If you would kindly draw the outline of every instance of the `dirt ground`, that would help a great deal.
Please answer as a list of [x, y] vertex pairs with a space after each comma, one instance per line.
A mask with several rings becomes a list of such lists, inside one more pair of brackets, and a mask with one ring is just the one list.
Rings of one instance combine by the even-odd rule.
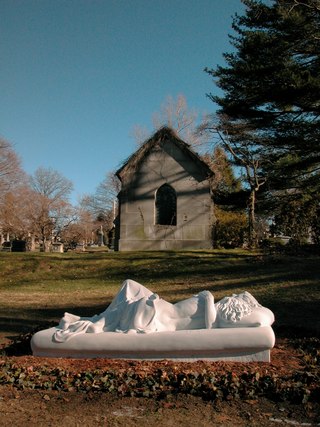
[[0, 426], [111, 426], [128, 427], [138, 425], [142, 427], [147, 426], [196, 426], [200, 427], [215, 426], [229, 427], [234, 426], [255, 426], [259, 427], [283, 425], [317, 425], [316, 415], [313, 408], [303, 410], [300, 406], [288, 405], [275, 405], [264, 399], [257, 401], [233, 402], [205, 402], [198, 398], [190, 396], [181, 396], [168, 400], [159, 401], [143, 398], [116, 398], [100, 393], [88, 394], [30, 391], [18, 392], [9, 387], [1, 387], [0, 392]]
[[[320, 407], [317, 403], [302, 405], [297, 405], [280, 402], [273, 402], [263, 398], [252, 400], [208, 401], [188, 395], [171, 395], [163, 399], [122, 397], [118, 398], [106, 393], [98, 392], [90, 393], [28, 390], [18, 390], [10, 386], [0, 386], [0, 426], [117, 426], [121, 427], [144, 426], [221, 426], [227, 427], [238, 426], [313, 426], [320, 425]], [[185, 369], [200, 370], [204, 368], [215, 372], [231, 370], [239, 374], [248, 368], [248, 364], [216, 362], [194, 362], [192, 365], [166, 361], [156, 362], [141, 362], [113, 361], [101, 359], [86, 360], [37, 358], [30, 356], [10, 357], [18, 366], [41, 366], [65, 368], [73, 372], [92, 369], [121, 369], [134, 368], [137, 372], [158, 369], [169, 363], [174, 363], [177, 369]], [[280, 342], [272, 351], [272, 360], [270, 364], [252, 363], [249, 368], [262, 372], [276, 372], [281, 376], [303, 369], [303, 363], [298, 353], [287, 347], [285, 342]]]

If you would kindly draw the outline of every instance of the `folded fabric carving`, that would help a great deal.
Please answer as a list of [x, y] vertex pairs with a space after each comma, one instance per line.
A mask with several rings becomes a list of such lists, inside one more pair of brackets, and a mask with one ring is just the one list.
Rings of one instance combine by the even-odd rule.
[[[65, 313], [58, 326], [35, 334], [31, 343], [34, 355], [81, 357], [115, 357], [138, 358], [157, 358], [161, 357], [185, 359], [202, 358], [216, 359], [219, 351], [222, 359], [227, 359], [228, 348], [239, 357], [244, 348], [253, 350], [254, 353], [268, 352], [274, 346], [274, 336], [271, 326], [274, 321], [274, 314], [268, 309], [260, 305], [250, 293], [246, 292], [224, 298], [215, 305], [213, 295], [208, 291], [203, 291], [192, 297], [174, 304], [169, 303], [142, 285], [132, 280], [126, 280], [109, 306], [101, 314], [88, 318], [80, 317], [69, 313]], [[223, 329], [237, 328], [237, 340], [232, 332], [223, 334]], [[212, 345], [204, 342], [215, 338], [221, 340], [221, 346], [216, 342]], [[235, 343], [241, 335], [246, 337], [246, 342]], [[227, 344], [223, 335], [234, 341]], [[262, 360], [269, 360], [269, 354], [265, 353]], [[95, 349], [88, 348], [90, 341]], [[250, 327], [251, 331], [239, 332]], [[252, 328], [258, 329], [252, 335]], [[135, 341], [130, 338], [134, 333]], [[252, 360], [261, 360], [255, 356]], [[235, 355], [230, 354], [231, 359]], [[141, 345], [136, 344], [139, 340]]]

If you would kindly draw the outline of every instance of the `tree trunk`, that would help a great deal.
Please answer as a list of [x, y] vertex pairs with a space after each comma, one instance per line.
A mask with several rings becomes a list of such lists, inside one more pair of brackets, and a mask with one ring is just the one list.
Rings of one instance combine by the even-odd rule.
[[42, 252], [49, 252], [50, 250], [50, 246], [51, 242], [47, 240], [46, 235], [44, 229], [42, 232]]
[[248, 203], [248, 240], [249, 248], [255, 248], [257, 244], [256, 238], [255, 225], [255, 207], [256, 195], [256, 191], [255, 189], [251, 189], [251, 190]]
[[36, 247], [35, 242], [35, 236], [33, 235], [31, 235], [30, 240], [30, 251], [33, 252], [34, 252]]

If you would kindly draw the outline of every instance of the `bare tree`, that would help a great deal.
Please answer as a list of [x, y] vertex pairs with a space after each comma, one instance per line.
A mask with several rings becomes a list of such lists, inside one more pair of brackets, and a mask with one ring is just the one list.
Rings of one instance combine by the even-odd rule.
[[[262, 166], [269, 162], [267, 154], [263, 154], [259, 146], [256, 146], [255, 141], [251, 136], [250, 128], [244, 125], [238, 124], [235, 132], [235, 125], [231, 125], [228, 121], [227, 117], [220, 116], [218, 122], [214, 116], [209, 116], [205, 122], [198, 129], [200, 133], [206, 133], [211, 135], [211, 142], [216, 146], [222, 146], [225, 151], [229, 153], [232, 163], [244, 170], [244, 180], [248, 187], [248, 198], [247, 202], [248, 210], [248, 242], [250, 247], [255, 247], [257, 243], [257, 235], [255, 227], [256, 223], [255, 213], [256, 203], [256, 197], [261, 188], [267, 182], [267, 177]], [[233, 137], [236, 133], [237, 137]]]
[[139, 146], [150, 137], [150, 132], [146, 127], [139, 125], [134, 125], [133, 129], [130, 134], [131, 138], [132, 136], [137, 146]]
[[[175, 130], [184, 141], [196, 147], [201, 148], [206, 142], [206, 134], [197, 132], [197, 128], [199, 124], [203, 119], [198, 111], [189, 108], [185, 95], [179, 94], [176, 99], [169, 95], [161, 106], [159, 112], [154, 112], [152, 119], [153, 130], [157, 130], [161, 127], [166, 126]], [[134, 131], [134, 136], [138, 145], [144, 142], [150, 134], [145, 127], [139, 126], [135, 126]]]
[[82, 208], [90, 212], [95, 218], [98, 222], [102, 222], [104, 227], [106, 231], [110, 230], [113, 226], [113, 222], [117, 213], [117, 196], [120, 190], [121, 184], [114, 172], [110, 172], [106, 174], [104, 179], [98, 186], [94, 195], [87, 195], [82, 198], [81, 203]]
[[81, 207], [78, 207], [78, 218], [77, 222], [63, 232], [63, 240], [68, 239], [74, 242], [78, 242], [83, 241], [85, 245], [97, 243], [98, 241], [96, 234], [97, 226], [96, 222], [96, 218], [87, 210]]
[[153, 122], [155, 129], [165, 125], [175, 130], [180, 134], [187, 133], [189, 129], [194, 129], [194, 125], [197, 118], [199, 114], [194, 110], [189, 110], [186, 99], [184, 95], [178, 94], [176, 101], [172, 96], [168, 96], [165, 102], [161, 106], [160, 112], [154, 113], [153, 118]]
[[0, 139], [0, 197], [3, 197], [5, 193], [9, 191], [25, 179], [25, 175], [21, 167], [20, 159], [19, 158], [9, 143], [3, 139]]
[[[101, 244], [103, 237], [109, 235], [114, 227], [114, 221], [117, 215], [118, 206], [117, 203], [117, 198], [121, 184], [114, 172], [108, 172], [104, 179], [98, 186], [94, 194], [92, 195], [85, 195], [80, 202], [80, 212], [81, 214], [79, 222], [87, 237], [90, 232], [91, 239], [87, 238], [85, 240], [91, 240], [94, 242], [98, 241]], [[89, 225], [88, 221], [92, 221]]]
[[71, 181], [63, 176], [57, 171], [50, 168], [44, 168], [40, 167], [35, 171], [34, 175], [30, 177], [30, 183], [34, 191], [42, 195], [47, 198], [52, 202], [56, 200], [68, 200], [70, 194], [73, 189], [73, 185]]
[[[15, 199], [13, 191], [26, 180], [26, 176], [22, 170], [19, 158], [13, 149], [10, 143], [0, 138], [0, 242], [1, 244], [8, 234], [9, 236], [16, 223], [16, 219], [12, 215], [13, 211], [12, 206], [13, 199]], [[9, 207], [10, 204], [11, 210]]]
[[4, 234], [8, 235], [12, 238], [25, 239], [31, 229], [30, 217], [27, 210], [28, 201], [33, 199], [29, 186], [18, 186], [12, 191], [7, 191], [0, 199], [0, 227]]
[[68, 199], [73, 187], [72, 182], [63, 176], [58, 172], [52, 169], [38, 168], [33, 176], [30, 177], [30, 183], [35, 195], [31, 208], [30, 214], [33, 220], [34, 229], [42, 241], [44, 251], [48, 251], [52, 239], [56, 237], [58, 230], [73, 222], [76, 218], [71, 209]]
[[50, 214], [52, 220], [54, 225], [52, 236], [54, 240], [60, 240], [63, 234], [71, 225], [76, 223], [79, 219], [77, 209], [70, 204], [70, 203], [63, 200], [59, 200], [61, 201], [55, 203], [52, 208]]

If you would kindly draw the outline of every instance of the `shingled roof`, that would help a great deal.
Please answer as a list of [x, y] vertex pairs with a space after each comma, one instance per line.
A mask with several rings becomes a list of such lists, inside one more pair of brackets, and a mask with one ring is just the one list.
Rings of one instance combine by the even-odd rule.
[[143, 143], [140, 148], [127, 159], [124, 163], [116, 172], [116, 174], [120, 180], [127, 175], [132, 173], [138, 169], [140, 165], [154, 147], [161, 146], [164, 142], [169, 141], [177, 146], [189, 156], [192, 160], [198, 164], [209, 178], [213, 175], [213, 172], [205, 161], [195, 152], [193, 150], [189, 144], [182, 140], [174, 130], [168, 127], [163, 127], [154, 133], [154, 135]]

